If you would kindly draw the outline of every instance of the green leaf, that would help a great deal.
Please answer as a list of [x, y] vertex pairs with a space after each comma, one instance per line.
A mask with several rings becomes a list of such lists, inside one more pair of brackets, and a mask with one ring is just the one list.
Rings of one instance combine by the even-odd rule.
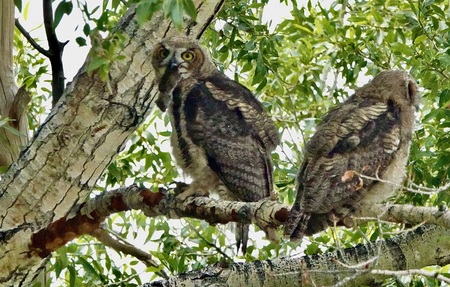
[[90, 26], [90, 25], [86, 23], [83, 27], [83, 33], [87, 36], [89, 36], [91, 31]]
[[179, 0], [175, 0], [177, 1], [171, 1], [173, 5], [170, 8], [170, 15], [173, 22], [176, 27], [180, 29], [182, 27], [183, 21], [183, 2]]
[[183, 3], [184, 9], [186, 13], [191, 19], [195, 21], [197, 16], [196, 6], [192, 0], [183, 0]]
[[98, 273], [94, 267], [84, 258], [81, 256], [79, 257], [78, 258], [78, 263], [80, 263], [83, 267], [86, 272], [91, 275], [97, 278], [101, 278], [100, 277]]
[[440, 107], [444, 107], [444, 105], [450, 104], [450, 89], [446, 89], [442, 91], [439, 96], [439, 105]]
[[91, 72], [98, 69], [99, 68], [106, 65], [110, 65], [108, 64], [110, 63], [108, 59], [101, 57], [95, 57], [97, 58], [93, 58], [91, 62], [89, 64], [87, 70], [89, 72]]
[[67, 268], [69, 272], [69, 286], [71, 287], [75, 287], [76, 285], [75, 280], [76, 282], [77, 273], [75, 269], [72, 265], [68, 265]]
[[20, 12], [22, 12], [22, 0], [14, 0], [14, 3], [17, 8], [19, 11]]
[[150, 20], [155, 12], [162, 9], [162, 1], [154, 0], [142, 0], [144, 1], [140, 1], [136, 8], [136, 15], [138, 24], [140, 25], [145, 22]]
[[85, 46], [87, 45], [86, 40], [84, 37], [77, 37], [76, 40], [77, 44], [81, 47], [81, 46]]
[[64, 14], [70, 15], [69, 14], [72, 12], [73, 6], [72, 2], [70, 2], [62, 1], [57, 7], [54, 14], [54, 18], [53, 29], [57, 29], [56, 28], [59, 24]]
[[414, 40], [414, 44], [418, 44], [424, 42], [428, 39], [426, 35], [421, 35], [417, 37]]

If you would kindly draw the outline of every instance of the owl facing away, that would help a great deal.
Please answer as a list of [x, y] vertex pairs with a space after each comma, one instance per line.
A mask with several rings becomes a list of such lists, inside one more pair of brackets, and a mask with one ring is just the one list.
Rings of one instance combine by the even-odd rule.
[[[159, 108], [164, 111], [167, 107], [172, 127], [171, 143], [176, 164], [193, 179], [191, 185], [177, 197], [183, 199], [192, 195], [208, 195], [210, 191], [217, 191], [220, 198], [226, 200], [254, 202], [271, 196], [273, 191], [271, 153], [279, 143], [279, 137], [275, 125], [264, 109], [262, 105], [247, 88], [229, 78], [217, 69], [209, 55], [196, 41], [183, 36], [166, 39], [156, 45], [153, 51], [152, 64], [154, 68], [159, 91], [159, 97], [156, 102]], [[245, 254], [248, 238], [248, 224], [239, 224], [236, 233], [237, 244]], [[272, 238], [275, 229], [266, 231]]]
[[391, 70], [382, 72], [370, 82], [359, 89], [349, 99], [330, 110], [324, 117], [322, 122], [318, 125], [315, 133], [306, 146], [304, 158], [297, 176], [297, 196], [285, 226], [285, 235], [293, 241], [299, 240], [305, 235], [310, 235], [326, 228], [331, 224], [352, 225], [351, 218], [347, 217], [360, 208], [382, 202], [392, 195], [399, 185], [403, 181], [414, 127], [414, 113], [419, 102], [416, 83], [407, 72]]

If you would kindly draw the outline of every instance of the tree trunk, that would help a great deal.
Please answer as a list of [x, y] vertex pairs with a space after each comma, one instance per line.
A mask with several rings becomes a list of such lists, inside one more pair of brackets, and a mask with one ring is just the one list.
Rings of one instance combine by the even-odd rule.
[[0, 64], [0, 123], [5, 120], [9, 121], [0, 127], [0, 173], [4, 172], [18, 157], [20, 150], [28, 143], [28, 127], [26, 113], [26, 107], [30, 99], [28, 95], [24, 89], [18, 90], [14, 80], [13, 69], [13, 46], [14, 24], [14, 1], [2, 1], [0, 4], [0, 52], [1, 57]]
[[317, 286], [378, 286], [381, 281], [392, 275], [392, 272], [382, 272], [386, 270], [394, 271], [412, 269], [432, 265], [438, 265], [442, 266], [450, 263], [450, 247], [449, 243], [450, 230], [436, 226], [423, 226], [411, 232], [398, 235], [392, 238], [371, 243], [359, 245], [339, 251], [297, 258], [279, 258], [274, 260], [258, 261], [242, 263], [233, 263], [229, 266], [214, 265], [207, 268], [172, 277], [168, 280], [145, 284], [144, 287], [174, 287], [178, 286], [191, 287], [203, 286], [232, 287], [236, 286], [257, 287], [287, 286], [294, 287]]
[[[96, 73], [90, 74], [86, 72], [87, 62], [66, 89], [62, 98], [52, 111], [28, 146], [3, 177], [0, 186], [0, 272], [0, 283], [4, 286], [19, 286], [28, 285], [44, 262], [37, 250], [29, 250], [31, 235], [55, 220], [64, 216], [78, 200], [84, 199], [94, 186], [97, 180], [131, 134], [151, 111], [157, 92], [152, 82], [154, 74], [151, 65], [151, 50], [154, 44], [170, 33], [176, 33], [174, 26], [160, 14], [155, 14], [150, 22], [138, 27], [135, 17], [134, 9], [130, 9], [124, 16], [117, 29], [128, 37], [121, 53], [126, 59], [112, 64], [107, 82], [103, 82]], [[199, 37], [221, 7], [223, 0], [205, 1], [196, 1], [198, 14], [196, 23], [190, 22], [184, 31], [194, 37]]]

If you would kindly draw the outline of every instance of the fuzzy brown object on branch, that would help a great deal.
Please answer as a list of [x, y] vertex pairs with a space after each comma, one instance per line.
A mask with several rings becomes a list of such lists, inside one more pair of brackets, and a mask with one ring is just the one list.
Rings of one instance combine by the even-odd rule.
[[317, 127], [315, 133], [306, 146], [304, 158], [297, 177], [297, 196], [285, 228], [285, 235], [294, 241], [299, 240], [305, 235], [313, 234], [335, 224], [354, 225], [349, 215], [360, 209], [369, 208], [374, 204], [383, 202], [389, 198], [403, 181], [414, 129], [414, 113], [419, 102], [419, 98], [415, 81], [407, 72], [390, 70], [381, 72], [367, 84], [360, 88], [349, 99], [330, 110]]

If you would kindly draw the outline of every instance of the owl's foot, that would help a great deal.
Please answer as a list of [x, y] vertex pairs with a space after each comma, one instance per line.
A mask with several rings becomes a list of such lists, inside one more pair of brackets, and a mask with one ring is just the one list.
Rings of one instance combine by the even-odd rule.
[[187, 198], [191, 196], [198, 196], [196, 197], [203, 196], [209, 196], [209, 193], [207, 189], [200, 188], [198, 185], [192, 184], [191, 185], [184, 187], [182, 192], [181, 193], [177, 195], [177, 199], [181, 201], [183, 201]]

